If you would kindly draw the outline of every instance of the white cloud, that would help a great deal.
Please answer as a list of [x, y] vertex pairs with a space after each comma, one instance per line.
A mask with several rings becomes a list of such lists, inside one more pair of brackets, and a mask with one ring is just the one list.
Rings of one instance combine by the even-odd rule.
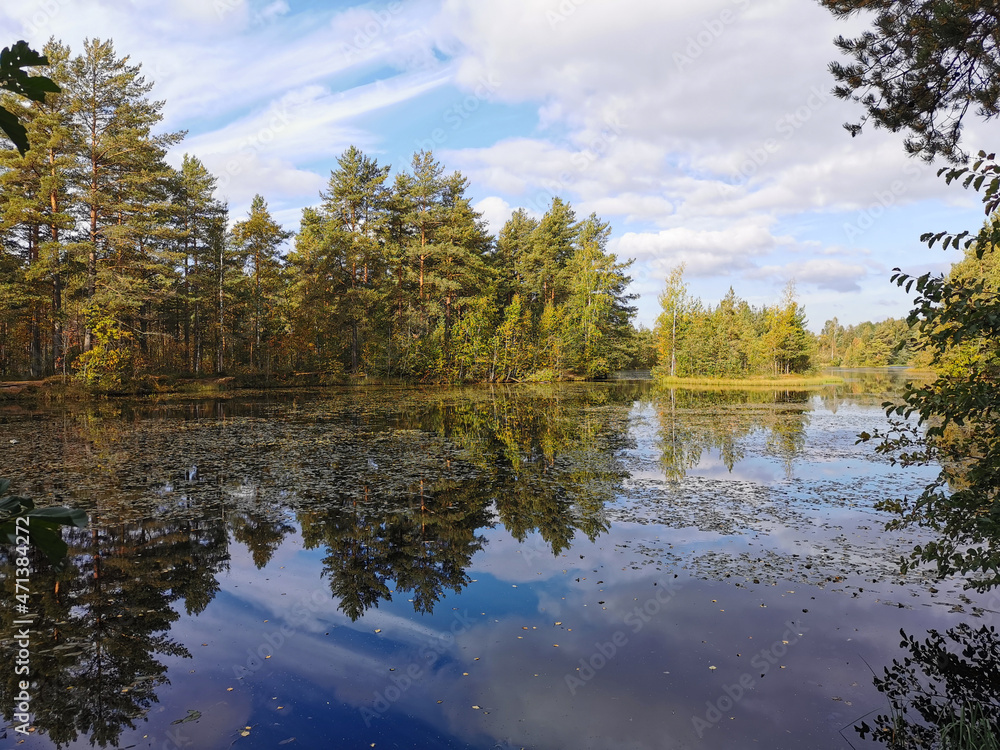
[[[336, 156], [350, 143], [380, 154], [401, 154], [429, 137], [419, 104], [452, 87], [459, 102], [489, 80], [488, 112], [436, 152], [445, 167], [466, 173], [494, 230], [510, 207], [524, 206], [538, 216], [556, 194], [571, 201], [579, 217], [595, 212], [612, 223], [618, 256], [643, 255], [634, 273], [643, 292], [665, 264], [685, 260], [700, 283], [739, 275], [748, 285], [795, 270], [806, 285], [854, 289], [870, 265], [828, 249], [847, 240], [843, 225], [871, 225], [849, 244], [869, 249], [875, 257], [924, 261], [914, 239], [922, 230], [974, 228], [983, 220], [973, 195], [943, 185], [933, 171], [903, 156], [900, 135], [871, 129], [852, 140], [840, 126], [861, 116], [860, 106], [833, 98], [828, 63], [840, 56], [831, 41], [839, 34], [852, 35], [868, 23], [863, 16], [837, 22], [820, 4], [786, 0], [707, 0], [697, 3], [631, 0], [609, 3], [556, 0], [439, 0], [298, 6], [286, 0], [180, 0], [173, 3], [51, 0], [30, 0], [0, 6], [0, 24], [39, 46], [51, 35], [80, 51], [84, 37], [113, 38], [119, 55], [130, 54], [156, 84], [152, 96], [166, 101], [163, 129], [191, 131], [171, 159], [190, 151], [226, 180], [225, 191], [238, 207], [259, 191], [289, 216], [314, 201]], [[975, 147], [996, 138], [996, 124], [972, 123]], [[852, 306], [858, 316], [884, 299], [876, 285], [864, 285], [867, 303]], [[913, 228], [930, 206], [938, 213], [930, 225]], [[778, 222], [791, 237], [770, 237]], [[283, 111], [289, 121], [272, 122]]]
[[480, 200], [473, 204], [473, 209], [482, 214], [483, 219], [487, 224], [491, 233], [497, 236], [511, 215], [514, 209], [502, 198], [495, 196], [490, 196]]
[[318, 202], [318, 192], [326, 186], [327, 179], [317, 173], [297, 167], [289, 161], [267, 157], [255, 152], [251, 152], [236, 158], [230, 158], [224, 155], [206, 155], [202, 162], [218, 179], [216, 195], [229, 201], [234, 208], [244, 204], [248, 205], [253, 196], [258, 193], [277, 200], [296, 200], [306, 204]]
[[666, 229], [656, 233], [626, 233], [611, 243], [611, 249], [621, 258], [635, 258], [649, 263], [650, 267], [662, 278], [671, 268], [683, 263], [689, 276], [727, 276], [733, 271], [753, 268], [753, 258], [766, 255], [779, 246], [792, 243], [790, 238], [776, 238], [763, 226], [746, 225], [719, 230], [700, 230], [685, 228]]
[[781, 266], [773, 265], [763, 266], [748, 273], [748, 278], [775, 278], [784, 281], [792, 280], [798, 283], [814, 285], [818, 288], [841, 292], [861, 292], [860, 282], [870, 274], [870, 269], [863, 264], [849, 263], [833, 258], [815, 258], [802, 262], [792, 262]]
[[268, 23], [288, 14], [290, 11], [290, 5], [284, 0], [276, 0], [265, 7], [255, 15], [255, 20], [260, 23]]

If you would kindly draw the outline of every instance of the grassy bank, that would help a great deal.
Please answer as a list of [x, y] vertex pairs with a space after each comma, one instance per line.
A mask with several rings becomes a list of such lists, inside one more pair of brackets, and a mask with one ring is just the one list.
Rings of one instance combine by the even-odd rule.
[[841, 385], [845, 382], [843, 378], [836, 376], [790, 376], [786, 377], [732, 378], [682, 377], [654, 377], [654, 382], [659, 385], [673, 387], [689, 387], [694, 386], [752, 388], [758, 387], [765, 388], [791, 388], [815, 388], [833, 385]]

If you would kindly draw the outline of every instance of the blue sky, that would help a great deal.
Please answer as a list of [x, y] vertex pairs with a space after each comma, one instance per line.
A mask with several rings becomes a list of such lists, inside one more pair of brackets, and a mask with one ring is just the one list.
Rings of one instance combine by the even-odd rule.
[[[406, 0], [370, 3], [245, 0], [29, 0], [0, 7], [0, 27], [11, 41], [21, 37], [39, 47], [52, 35], [79, 52], [86, 37], [109, 38], [156, 83], [152, 96], [166, 101], [164, 129], [189, 131], [169, 159], [178, 166], [185, 151], [198, 157], [216, 174], [235, 220], [244, 215], [255, 192], [262, 194], [281, 223], [296, 230], [302, 207], [316, 204], [338, 156], [352, 144], [399, 172], [418, 148], [431, 148], [444, 166], [471, 179], [470, 195], [495, 232], [518, 206], [540, 215], [555, 194], [571, 202], [580, 218], [594, 212], [613, 225], [611, 248], [621, 259], [634, 258], [632, 291], [640, 295], [638, 323], [653, 324], [664, 277], [683, 261], [691, 292], [714, 305], [730, 286], [753, 304], [773, 303], [791, 278], [814, 331], [832, 316], [846, 324], [906, 315], [911, 300], [888, 282], [892, 269], [944, 270], [958, 255], [920, 244], [922, 231], [977, 229], [984, 218], [977, 197], [936, 177], [936, 169], [904, 156], [901, 136], [869, 129], [853, 140], [840, 125], [860, 118], [860, 107], [833, 98], [828, 63], [839, 56], [831, 40], [863, 28], [863, 18], [838, 23], [814, 0]], [[971, 122], [966, 135], [967, 149], [996, 148], [996, 125]]]

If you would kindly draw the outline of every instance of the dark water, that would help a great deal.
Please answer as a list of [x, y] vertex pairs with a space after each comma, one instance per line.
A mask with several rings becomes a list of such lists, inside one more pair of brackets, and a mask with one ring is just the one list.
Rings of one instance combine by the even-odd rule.
[[[58, 573], [34, 558], [31, 580], [31, 736], [15, 732], [14, 610], [4, 607], [0, 695], [9, 746], [160, 748], [834, 748], [869, 747], [850, 727], [888, 708], [871, 675], [900, 656], [900, 629], [915, 633], [996, 622], [997, 598], [964, 592], [959, 581], [931, 584], [916, 573], [900, 576], [895, 562], [919, 537], [884, 533], [875, 500], [914, 492], [932, 472], [892, 468], [854, 437], [885, 422], [879, 405], [895, 387], [883, 374], [866, 373], [839, 388], [808, 392], [654, 391], [650, 382], [454, 389], [377, 388], [156, 404], [117, 402], [58, 409], [0, 411], [4, 474], [37, 499], [86, 507], [95, 523], [70, 535], [71, 564]], [[13, 602], [13, 549], [0, 552], [7, 601]]]

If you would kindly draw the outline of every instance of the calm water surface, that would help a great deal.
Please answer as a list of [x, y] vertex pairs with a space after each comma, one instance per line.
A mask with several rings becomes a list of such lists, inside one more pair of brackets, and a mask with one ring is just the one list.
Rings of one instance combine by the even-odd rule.
[[[899, 633], [996, 623], [997, 598], [963, 591], [960, 582], [927, 583], [919, 574], [900, 576], [894, 561], [920, 539], [886, 532], [874, 501], [915, 492], [934, 472], [892, 468], [854, 437], [885, 422], [880, 406], [894, 384], [872, 376], [843, 387], [811, 392], [654, 391], [648, 382], [449, 389], [363, 388], [159, 404], [120, 402], [47, 409], [8, 408], [0, 414], [4, 474], [36, 498], [87, 508], [95, 524], [70, 536], [71, 564], [57, 573], [37, 559], [32, 579], [32, 688], [35, 731], [27, 739], [13, 730], [13, 643], [4, 638], [1, 697], [9, 746], [159, 748], [863, 748], [852, 724], [888, 708], [871, 675], [901, 655]], [[8, 602], [12, 597], [13, 550], [0, 555]], [[16, 615], [4, 607], [4, 633]]]

